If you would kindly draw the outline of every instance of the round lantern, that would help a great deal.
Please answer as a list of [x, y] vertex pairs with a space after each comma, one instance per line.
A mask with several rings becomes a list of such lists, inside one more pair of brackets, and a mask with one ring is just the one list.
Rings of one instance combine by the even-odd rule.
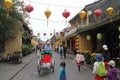
[[47, 11], [46, 9], [44, 13], [47, 19], [50, 17], [51, 13], [51, 12], [48, 8]]
[[120, 32], [120, 27], [118, 27], [118, 31]]
[[38, 37], [40, 36], [40, 33], [37, 33]]
[[52, 36], [52, 33], [50, 33], [50, 36]]
[[86, 16], [86, 12], [84, 11], [80, 11], [79, 14], [80, 18], [82, 18], [82, 19]]
[[10, 8], [12, 5], [12, 0], [4, 0], [4, 3], [7, 8]]
[[76, 45], [78, 46], [79, 43], [77, 41]]
[[56, 32], [56, 35], [58, 35], [58, 32]]
[[48, 8], [47, 11], [46, 9], [44, 13], [47, 19], [47, 27], [48, 25], [48, 18], [50, 17], [51, 13], [51, 12]]
[[46, 36], [46, 33], [43, 33], [44, 36]]
[[69, 12], [65, 9], [63, 13], [62, 12], [63, 17], [67, 18], [66, 19], [70, 16], [70, 12]]
[[98, 17], [102, 14], [102, 10], [101, 9], [97, 9], [94, 11], [94, 15]]
[[66, 32], [69, 32], [69, 29], [67, 29]]
[[110, 8], [106, 8], [108, 9], [106, 10], [109, 15], [112, 15], [113, 14], [113, 10], [115, 10], [111, 7], [108, 7]]
[[32, 8], [34, 7], [29, 4], [25, 6], [25, 10], [30, 13], [31, 12], [32, 12], [34, 8]]
[[76, 48], [78, 51], [78, 46]]
[[91, 40], [91, 36], [89, 35], [87, 35], [86, 38], [87, 40]]
[[102, 39], [102, 34], [100, 33], [97, 34], [97, 39], [100, 40]]
[[78, 40], [80, 39], [76, 39], [76, 42], [80, 41]]
[[77, 35], [76, 38], [79, 38], [79, 35]]
[[30, 31], [30, 35], [32, 36], [33, 35], [33, 31]]

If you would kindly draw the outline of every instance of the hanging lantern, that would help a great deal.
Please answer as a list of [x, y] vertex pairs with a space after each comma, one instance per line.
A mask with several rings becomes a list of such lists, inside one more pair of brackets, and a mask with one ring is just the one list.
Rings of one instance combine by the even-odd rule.
[[25, 6], [25, 10], [30, 13], [31, 12], [32, 12], [34, 8], [32, 8], [34, 7], [29, 4]]
[[47, 11], [46, 9], [44, 13], [47, 19], [50, 17], [51, 13], [51, 12], [48, 8]]
[[78, 46], [76, 48], [78, 51]]
[[56, 32], [56, 35], [58, 35], [58, 32]]
[[102, 39], [102, 34], [100, 33], [97, 34], [97, 39], [100, 40]]
[[38, 37], [40, 36], [40, 33], [37, 33]]
[[79, 35], [77, 35], [76, 38], [79, 38]]
[[106, 10], [109, 15], [112, 15], [113, 14], [113, 10], [115, 10], [111, 7], [108, 7], [110, 8], [106, 8], [108, 9]]
[[120, 40], [120, 35], [118, 37]]
[[30, 31], [30, 35], [32, 36], [33, 35], [33, 31]]
[[86, 38], [87, 40], [91, 40], [91, 36], [89, 35], [87, 35]]
[[69, 29], [67, 29], [66, 32], [69, 32]]
[[118, 31], [120, 32], [120, 27], [118, 27]]
[[76, 43], [77, 47], [79, 43], [77, 41]]
[[44, 13], [47, 19], [47, 27], [48, 25], [48, 20], [51, 14], [51, 12], [48, 8], [47, 11], [46, 9]]
[[50, 36], [52, 36], [52, 33], [50, 33]]
[[81, 19], [81, 24], [83, 24], [83, 20], [86, 15], [86, 12], [82, 10], [82, 11], [79, 12], [79, 15]]
[[78, 40], [80, 39], [76, 39], [76, 42], [80, 41]]
[[10, 8], [12, 5], [12, 0], [4, 0], [4, 3], [7, 8]]
[[86, 16], [86, 12], [84, 11], [80, 11], [79, 14], [80, 18], [82, 19]]
[[43, 33], [44, 36], [46, 36], [46, 33]]
[[65, 9], [63, 13], [62, 14], [63, 17], [66, 18], [66, 22], [65, 25], [67, 25], [67, 19], [70, 15], [70, 12], [69, 12]]
[[94, 11], [94, 15], [97, 17], [99, 17], [102, 13], [101, 9], [97, 9]]
[[66, 19], [70, 16], [70, 12], [69, 12], [65, 9], [63, 13], [62, 12], [63, 17], [67, 18]]

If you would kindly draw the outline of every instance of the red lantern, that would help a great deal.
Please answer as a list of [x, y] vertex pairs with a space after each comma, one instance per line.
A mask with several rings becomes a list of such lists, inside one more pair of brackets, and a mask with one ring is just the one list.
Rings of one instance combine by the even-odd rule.
[[70, 15], [70, 12], [66, 11], [66, 8], [62, 14], [64, 18], [65, 16], [66, 20]]
[[33, 35], [33, 31], [31, 31], [30, 33], [31, 37]]
[[94, 15], [98, 17], [99, 17], [102, 13], [101, 9], [97, 9], [94, 11]]
[[69, 29], [67, 29], [66, 32], [69, 32]]
[[58, 32], [56, 32], [56, 35], [58, 35]]
[[46, 33], [43, 33], [44, 36], [46, 36]]
[[25, 6], [25, 10], [30, 13], [32, 11], [33, 11], [34, 8], [29, 4]]

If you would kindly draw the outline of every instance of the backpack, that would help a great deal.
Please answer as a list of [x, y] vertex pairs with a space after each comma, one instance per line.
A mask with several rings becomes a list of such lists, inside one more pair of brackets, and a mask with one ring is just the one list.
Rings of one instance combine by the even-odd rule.
[[102, 77], [105, 76], [106, 76], [107, 72], [106, 68], [105, 67], [102, 62], [98, 62], [99, 66], [98, 64], [98, 67], [96, 71], [96, 74]]

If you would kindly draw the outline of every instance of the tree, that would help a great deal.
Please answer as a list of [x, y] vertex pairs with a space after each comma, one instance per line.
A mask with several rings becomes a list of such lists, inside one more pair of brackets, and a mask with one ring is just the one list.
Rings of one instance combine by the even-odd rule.
[[0, 50], [2, 48], [3, 51], [4, 47], [5, 40], [6, 41], [12, 39], [14, 39], [16, 34], [17, 34], [16, 29], [17, 29], [21, 26], [20, 25], [19, 23], [23, 22], [26, 17], [28, 16], [24, 9], [24, 2], [18, 1], [20, 0], [12, 0], [12, 3], [13, 1], [12, 7], [8, 8], [10, 9], [6, 8], [6, 6], [4, 4], [4, 0], [0, 0], [0, 43], [3, 47], [1, 47], [0, 46]]

